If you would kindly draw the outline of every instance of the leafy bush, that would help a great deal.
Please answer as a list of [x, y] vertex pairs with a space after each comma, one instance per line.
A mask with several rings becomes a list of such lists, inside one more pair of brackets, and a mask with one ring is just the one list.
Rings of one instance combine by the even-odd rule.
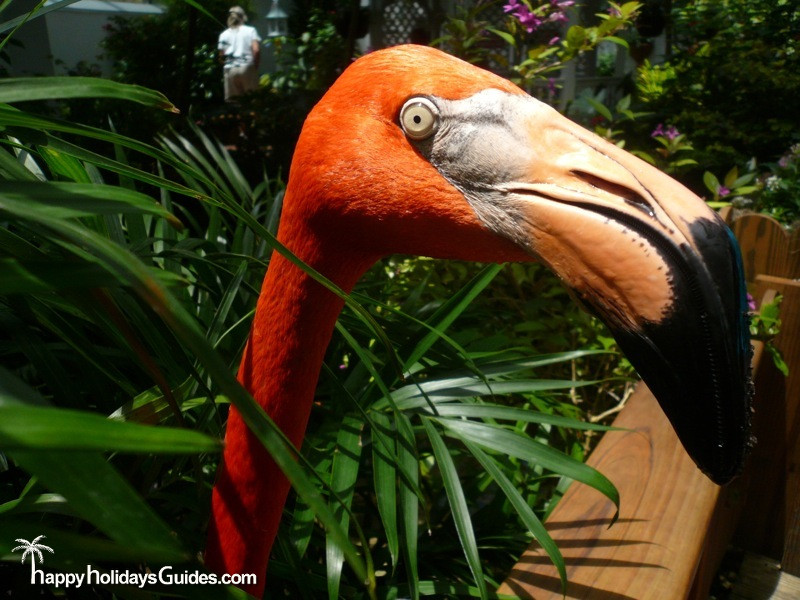
[[349, 61], [350, 57], [346, 56], [345, 41], [338, 32], [331, 15], [318, 9], [312, 9], [300, 35], [279, 37], [272, 40], [277, 64], [276, 72], [268, 78], [268, 83], [273, 91], [280, 94], [300, 89], [322, 93], [330, 86]]
[[[573, 0], [532, 1], [528, 0], [510, 0], [502, 7], [507, 16], [502, 27], [492, 25], [488, 14], [501, 3], [496, 0], [480, 1], [466, 8], [458, 6], [455, 15], [448, 18], [443, 27], [444, 34], [433, 43], [451, 53], [468, 61], [513, 77], [524, 89], [533, 90], [536, 83], [551, 80], [568, 62], [604, 43], [615, 43], [626, 47], [628, 43], [616, 34], [632, 26], [640, 5], [637, 1], [618, 4], [609, 1], [608, 12], [595, 14], [598, 24], [590, 26], [574, 24], [563, 31], [563, 26], [568, 20], [567, 11], [576, 4]], [[514, 58], [508, 61], [509, 48]]]
[[759, 199], [759, 208], [785, 223], [797, 224], [800, 219], [800, 144], [794, 144], [777, 162], [768, 164], [769, 170], [763, 177], [763, 190]]
[[773, 161], [800, 136], [796, 99], [800, 93], [800, 41], [796, 34], [800, 24], [800, 5], [789, 0], [688, 0], [673, 3], [672, 18], [673, 49], [668, 64], [656, 67], [646, 65], [639, 73], [639, 89], [646, 108], [657, 113], [659, 119], [670, 122], [689, 134], [697, 151], [697, 161], [707, 169], [718, 172], [755, 157], [759, 162]]

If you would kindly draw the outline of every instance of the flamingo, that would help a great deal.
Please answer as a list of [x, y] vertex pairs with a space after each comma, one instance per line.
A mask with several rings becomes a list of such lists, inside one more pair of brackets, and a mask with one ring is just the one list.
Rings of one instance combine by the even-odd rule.
[[[712, 480], [722, 485], [739, 473], [749, 441], [749, 348], [741, 259], [735, 242], [725, 224], [700, 198], [652, 166], [577, 125], [506, 80], [432, 48], [410, 45], [372, 52], [350, 65], [306, 118], [293, 158], [277, 238], [297, 256], [349, 293], [362, 274], [381, 257], [396, 253], [485, 262], [542, 261], [555, 271], [584, 305], [608, 325], [622, 348], [660, 402], [688, 453]], [[276, 252], [268, 266], [238, 378], [297, 448], [301, 446], [323, 357], [343, 301]], [[266, 567], [290, 484], [246, 426], [235, 408], [231, 408], [226, 431], [226, 445], [214, 488], [205, 562], [216, 573], [258, 573], [258, 583], [245, 589], [258, 597], [263, 593]]]

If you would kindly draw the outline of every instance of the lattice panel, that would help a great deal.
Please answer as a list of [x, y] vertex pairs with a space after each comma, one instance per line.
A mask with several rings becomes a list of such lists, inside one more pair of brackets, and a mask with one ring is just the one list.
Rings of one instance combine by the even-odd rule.
[[430, 36], [430, 25], [429, 12], [425, 3], [415, 0], [397, 0], [383, 8], [383, 40], [386, 47], [410, 42], [421, 35]]

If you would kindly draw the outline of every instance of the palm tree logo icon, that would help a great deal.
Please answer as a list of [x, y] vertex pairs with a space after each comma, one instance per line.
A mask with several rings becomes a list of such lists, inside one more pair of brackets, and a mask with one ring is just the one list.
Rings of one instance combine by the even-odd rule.
[[27, 556], [30, 556], [31, 570], [31, 580], [33, 581], [35, 569], [35, 565], [36, 557], [43, 564], [43, 557], [42, 550], [54, 553], [53, 549], [46, 545], [38, 543], [41, 540], [47, 536], [41, 535], [30, 542], [26, 540], [17, 538], [15, 541], [23, 544], [12, 549], [12, 552], [23, 550], [21, 561], [23, 564]]

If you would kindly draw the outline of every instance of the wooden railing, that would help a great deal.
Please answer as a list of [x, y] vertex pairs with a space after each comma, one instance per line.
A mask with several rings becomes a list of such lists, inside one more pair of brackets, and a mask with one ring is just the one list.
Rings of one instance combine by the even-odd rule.
[[[589, 487], [573, 483], [546, 523], [566, 559], [568, 580], [567, 598], [602, 600], [688, 599], [704, 600], [729, 542], [734, 539], [738, 546], [782, 560], [783, 570], [800, 575], [800, 412], [800, 266], [800, 235], [789, 236], [777, 222], [761, 215], [747, 215], [733, 220], [732, 227], [742, 247], [748, 286], [755, 297], [767, 302], [776, 292], [782, 294], [782, 329], [775, 342], [791, 369], [788, 378], [779, 373], [760, 342], [756, 343], [753, 363], [756, 386], [754, 432], [759, 440], [741, 477], [722, 489], [705, 478], [686, 454], [650, 391], [641, 383], [613, 424], [626, 430], [606, 433], [587, 461], [615, 482], [621, 497], [619, 521], [609, 528], [615, 507], [604, 497]], [[562, 597], [559, 577], [547, 556], [535, 542], [523, 555], [498, 592], [528, 598], [555, 600]]]

